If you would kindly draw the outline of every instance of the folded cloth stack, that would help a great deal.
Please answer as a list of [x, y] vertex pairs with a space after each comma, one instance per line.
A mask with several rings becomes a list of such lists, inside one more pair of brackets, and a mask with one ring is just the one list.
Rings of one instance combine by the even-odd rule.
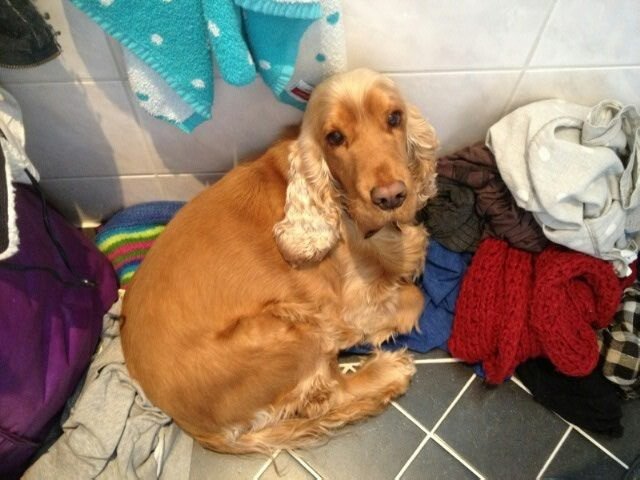
[[609, 325], [617, 308], [624, 287], [629, 284], [629, 279], [618, 279], [608, 262], [554, 245], [546, 247], [539, 255], [511, 247], [507, 242], [488, 237], [480, 245], [464, 278], [457, 304], [452, 334], [448, 344], [452, 355], [469, 363], [482, 362], [488, 383], [501, 383], [512, 374], [518, 365], [528, 359], [543, 356], [549, 358], [558, 371], [570, 376], [583, 376], [591, 373], [598, 363], [599, 351], [595, 330]]

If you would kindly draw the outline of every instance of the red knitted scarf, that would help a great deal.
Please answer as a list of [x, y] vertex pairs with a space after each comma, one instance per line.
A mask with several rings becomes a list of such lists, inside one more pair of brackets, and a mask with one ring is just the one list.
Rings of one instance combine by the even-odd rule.
[[457, 303], [452, 334], [448, 344], [452, 355], [469, 363], [482, 362], [488, 383], [501, 383], [512, 374], [518, 365], [528, 359], [541, 356], [549, 358], [559, 371], [569, 376], [583, 376], [589, 374], [598, 362], [599, 352], [595, 330], [609, 325], [621, 299], [623, 290], [636, 276], [618, 280], [609, 262], [553, 245], [549, 246], [540, 253], [534, 254], [511, 247], [506, 242], [488, 237], [480, 245], [464, 278]]

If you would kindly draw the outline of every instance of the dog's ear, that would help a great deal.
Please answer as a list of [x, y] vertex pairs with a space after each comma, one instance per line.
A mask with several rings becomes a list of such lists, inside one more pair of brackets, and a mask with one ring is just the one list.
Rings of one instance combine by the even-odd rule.
[[300, 137], [292, 146], [289, 156], [289, 175], [284, 212], [284, 219], [277, 223], [274, 228], [275, 240], [284, 259], [294, 266], [300, 266], [306, 263], [321, 261], [335, 245], [340, 236], [340, 209], [336, 200], [336, 194], [329, 169], [316, 142], [308, 138]]
[[415, 106], [409, 104], [407, 119], [407, 146], [409, 157], [409, 167], [415, 183], [419, 206], [423, 206], [427, 200], [436, 194], [436, 150], [438, 146], [438, 140], [436, 136], [435, 129], [426, 121]]

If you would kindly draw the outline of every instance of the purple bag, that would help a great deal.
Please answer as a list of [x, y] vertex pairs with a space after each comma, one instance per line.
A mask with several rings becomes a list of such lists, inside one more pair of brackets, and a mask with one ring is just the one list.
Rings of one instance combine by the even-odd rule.
[[16, 254], [0, 262], [0, 479], [20, 475], [42, 442], [80, 380], [96, 347], [101, 332], [103, 316], [117, 298], [116, 278], [111, 264], [97, 248], [59, 214], [45, 204], [38, 191], [16, 183], [15, 198], [20, 245]]

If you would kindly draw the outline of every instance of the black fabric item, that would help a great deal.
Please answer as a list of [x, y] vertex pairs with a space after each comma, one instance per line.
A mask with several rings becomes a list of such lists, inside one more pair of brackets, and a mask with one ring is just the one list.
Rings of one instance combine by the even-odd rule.
[[0, 0], [0, 66], [17, 67], [25, 67], [39, 65], [57, 56], [60, 52], [60, 48], [56, 41], [55, 36], [52, 30], [29, 0]]
[[620, 438], [623, 434], [623, 428], [620, 422], [622, 416], [621, 401], [616, 387], [604, 377], [600, 367], [595, 369], [591, 374], [585, 377], [569, 377], [557, 372], [551, 363], [546, 359], [539, 358], [525, 362], [516, 369], [517, 376], [532, 393], [535, 400], [577, 426], [593, 432], [601, 433]]
[[429, 200], [427, 204], [417, 215], [418, 220], [424, 224], [432, 237], [446, 248], [454, 252], [461, 253], [465, 252], [472, 253], [476, 250], [483, 233], [483, 223], [475, 208], [475, 195], [472, 189], [468, 187], [444, 177], [437, 177], [437, 195]]

